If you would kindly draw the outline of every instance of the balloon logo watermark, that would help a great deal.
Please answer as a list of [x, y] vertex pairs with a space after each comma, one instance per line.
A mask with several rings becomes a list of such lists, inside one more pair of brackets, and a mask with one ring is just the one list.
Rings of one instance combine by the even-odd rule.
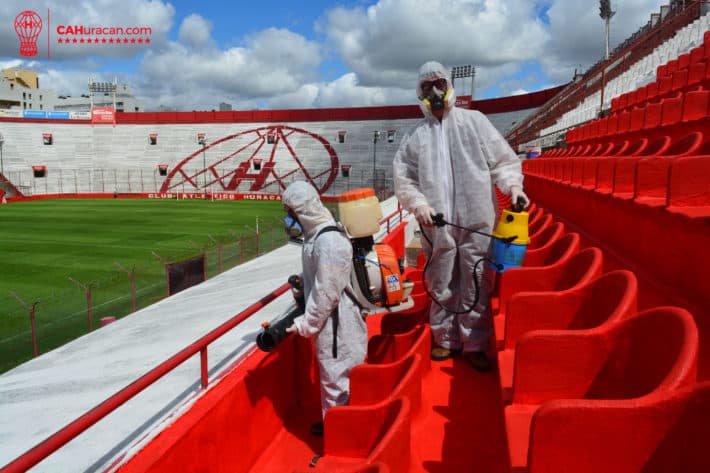
[[25, 10], [17, 15], [14, 22], [14, 27], [20, 41], [20, 49], [19, 51], [22, 56], [30, 57], [38, 55], [37, 41], [43, 25], [41, 17], [36, 12], [29, 10]]

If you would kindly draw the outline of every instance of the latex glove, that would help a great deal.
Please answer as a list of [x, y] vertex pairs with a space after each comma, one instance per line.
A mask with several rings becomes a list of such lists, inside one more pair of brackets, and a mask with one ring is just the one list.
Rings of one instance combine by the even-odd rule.
[[510, 187], [511, 193], [512, 206], [517, 206], [520, 198], [524, 203], [522, 206], [522, 210], [528, 207], [530, 203], [529, 199], [520, 186], [515, 185]]
[[433, 222], [432, 217], [436, 213], [434, 209], [428, 205], [424, 204], [425, 205], [421, 205], [415, 209], [414, 214], [416, 219], [421, 225], [426, 226], [432, 226]]
[[286, 333], [296, 333], [297, 331], [296, 325], [294, 324], [285, 329]]

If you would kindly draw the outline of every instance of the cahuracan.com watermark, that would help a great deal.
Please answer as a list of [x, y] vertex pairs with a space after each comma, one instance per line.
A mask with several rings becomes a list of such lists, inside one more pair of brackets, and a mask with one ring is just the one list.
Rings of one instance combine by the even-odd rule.
[[151, 43], [152, 28], [143, 26], [99, 26], [77, 25], [58, 25], [55, 30], [57, 37], [56, 43], [68, 45], [75, 44], [103, 44], [124, 45], [147, 44]]

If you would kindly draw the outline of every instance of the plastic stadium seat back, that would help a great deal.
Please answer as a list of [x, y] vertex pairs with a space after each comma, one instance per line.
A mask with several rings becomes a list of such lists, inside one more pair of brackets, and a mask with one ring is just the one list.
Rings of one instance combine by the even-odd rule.
[[619, 118], [618, 113], [613, 113], [609, 118], [607, 125], [607, 135], [612, 136], [616, 134], [617, 133], [618, 125]]
[[704, 61], [704, 48], [703, 46], [699, 46], [694, 48], [693, 48], [690, 53], [690, 62], [689, 67], [690, 67], [694, 64], [696, 64]]
[[404, 334], [375, 335], [371, 337], [368, 343], [367, 363], [374, 364], [393, 363], [414, 353], [418, 353], [422, 356], [421, 367], [423, 372], [427, 371], [430, 366], [429, 360], [431, 341], [431, 331], [428, 324], [420, 324]]
[[662, 154], [667, 157], [671, 156], [674, 157], [690, 155], [694, 155], [699, 153], [705, 141], [705, 136], [702, 132], [692, 132], [678, 139], [674, 140], [670, 147]]
[[693, 87], [691, 86], [702, 84], [705, 79], [706, 67], [706, 63], [702, 62], [690, 64], [688, 75], [688, 87]]
[[623, 110], [619, 115], [617, 130], [617, 134], [624, 134], [628, 132], [630, 124], [631, 114], [628, 110]]
[[667, 66], [666, 75], [670, 76], [680, 68], [678, 68], [679, 62], [677, 58], [671, 60], [667, 62]]
[[596, 192], [604, 194], [610, 194], [613, 190], [615, 167], [617, 160], [622, 158], [607, 157], [605, 158], [600, 158], [597, 167], [597, 182], [595, 188]]
[[662, 64], [657, 67], [656, 75], [657, 81], [666, 76], [667, 74], [667, 64]]
[[636, 156], [617, 158], [614, 173], [614, 182], [612, 195], [619, 198], [631, 199], [634, 195], [636, 178], [637, 166], [640, 157]]
[[674, 159], [671, 165], [668, 204], [668, 211], [681, 214], [691, 217], [705, 217], [710, 216], [710, 180], [710, 154], [701, 156], [687, 156]]
[[658, 84], [655, 80], [645, 86], [646, 88], [646, 99], [649, 103], [650, 102], [656, 98], [658, 94]]
[[627, 140], [622, 140], [614, 144], [613, 148], [605, 155], [607, 156], [617, 156], [624, 155], [631, 143]]
[[649, 143], [649, 138], [643, 137], [638, 139], [629, 146], [625, 152], [623, 156], [636, 156], [641, 155], [648, 145]]
[[650, 140], [648, 144], [642, 151], [638, 153], [638, 156], [646, 156], [665, 155], [672, 144], [671, 136], [664, 135], [662, 136], [656, 136]]
[[530, 242], [527, 247], [527, 251], [531, 251], [551, 244], [564, 234], [564, 224], [560, 222], [555, 222], [540, 229], [537, 232], [530, 234]]
[[636, 316], [623, 321], [610, 332], [613, 347], [609, 353], [606, 360], [585, 395], [586, 399], [631, 399], [646, 395], [659, 388], [674, 389], [696, 381], [698, 345], [698, 332], [692, 315], [683, 309], [672, 307], [661, 307], [641, 312]]
[[678, 91], [683, 89], [687, 86], [688, 82], [688, 76], [689, 72], [687, 68], [685, 69], [679, 70], [673, 73], [672, 80], [671, 91]]
[[523, 334], [532, 330], [583, 330], [595, 328], [607, 322], [621, 320], [637, 313], [638, 283], [634, 273], [627, 270], [615, 270], [601, 275], [585, 283], [564, 291], [521, 294], [512, 298], [508, 305], [506, 339], [506, 349], [514, 349], [517, 341]]
[[678, 71], [687, 70], [688, 67], [690, 63], [690, 53], [686, 53], [679, 55], [677, 59], [678, 65], [677, 69]]
[[708, 118], [709, 114], [710, 95], [710, 91], [706, 90], [702, 90], [700, 91], [695, 91], [687, 92], [684, 97], [684, 102], [683, 106], [682, 119], [683, 122], [690, 122], [703, 119]]
[[585, 161], [584, 166], [582, 179], [581, 186], [582, 188], [592, 190], [596, 186], [597, 172], [597, 167], [599, 162], [599, 158], [590, 158]]
[[536, 249], [527, 249], [523, 263], [523, 267], [534, 267], [549, 266], [568, 259], [574, 254], [578, 252], [580, 248], [580, 241], [579, 234], [575, 233], [570, 233], [559, 237], [553, 241]]
[[[621, 407], [638, 408], [646, 402], [662, 399], [670, 394], [694, 385], [697, 367], [698, 345], [698, 331], [691, 314], [684, 309], [673, 307], [658, 307], [584, 331], [530, 331], [519, 340], [516, 351], [513, 404], [505, 408], [506, 427], [511, 461], [514, 472], [529, 465], [529, 472], [575, 471], [587, 473], [605, 471], [597, 462], [607, 462], [610, 471], [644, 471], [648, 455], [638, 457], [638, 468], [630, 467], [619, 468], [619, 458], [615, 457], [610, 461], [598, 447], [608, 438], [599, 431], [609, 427], [596, 416], [605, 409], [612, 415], [621, 416]], [[622, 439], [633, 438], [643, 441], [654, 437], [646, 435], [638, 435], [639, 421], [651, 421], [661, 418], [650, 410], [645, 415], [616, 426], [620, 431], [617, 438], [607, 444], [626, 456], [630, 444]], [[555, 409], [560, 416], [564, 408], [574, 406], [581, 417], [555, 418], [549, 411]], [[569, 455], [566, 449], [574, 449]], [[551, 433], [554, 425], [556, 434]]]
[[636, 101], [638, 105], [643, 106], [644, 106], [647, 99], [647, 90], [645, 86], [641, 87], [636, 90]]
[[671, 98], [667, 98], [662, 101], [661, 124], [663, 126], [668, 126], [676, 124], [681, 120], [683, 101], [681, 97], [675, 97]]
[[644, 119], [644, 123], [642, 128], [645, 130], [652, 131], [656, 130], [661, 124], [661, 117], [662, 107], [660, 102], [656, 102], [647, 104], [646, 109], [646, 113]]
[[552, 401], [540, 407], [531, 421], [529, 455], [530, 473], [550, 473], [562, 471], [574, 471], [578, 473], [596, 473], [602, 471], [634, 471], [646, 473], [687, 472], [710, 472], [710, 457], [707, 453], [706, 439], [710, 437], [710, 382], [703, 382], [671, 391], [658, 391], [641, 399], [608, 403], [593, 401]]
[[379, 403], [389, 398], [406, 397], [410, 402], [413, 417], [420, 412], [421, 400], [421, 382], [422, 378], [421, 365], [421, 353], [412, 353], [406, 357], [390, 364], [361, 364], [354, 367], [350, 373], [350, 397], [348, 406], [365, 406]]
[[663, 96], [671, 92], [672, 86], [672, 75], [668, 75], [658, 80], [658, 95]]
[[522, 292], [562, 291], [583, 283], [600, 275], [602, 271], [603, 257], [601, 252], [598, 248], [590, 247], [570, 255], [552, 265], [543, 266], [512, 268], [502, 273], [500, 280], [500, 294], [499, 313], [497, 317], [504, 317], [507, 302], [515, 293]]
[[621, 320], [637, 313], [638, 283], [634, 274], [626, 270], [618, 270], [604, 274], [589, 282], [565, 291], [557, 292], [524, 293], [511, 298], [507, 308], [504, 338], [499, 344], [504, 349], [498, 353], [500, 381], [504, 400], [509, 401], [512, 393], [514, 372], [515, 348], [518, 341], [522, 336], [534, 330], [582, 330], [596, 328], [602, 324]]
[[670, 166], [672, 159], [664, 156], [654, 156], [640, 159], [638, 162], [636, 172], [636, 180], [634, 198], [635, 202], [650, 206], [659, 207], [665, 206], [667, 201], [667, 193], [670, 171]]
[[351, 467], [353, 463], [359, 460], [370, 463], [381, 462], [386, 464], [391, 473], [405, 473], [409, 472], [410, 451], [411, 409], [408, 399], [400, 398], [369, 406], [335, 406], [326, 413], [324, 420], [324, 431], [323, 456], [318, 460], [317, 469], [337, 468], [336, 472]]
[[606, 156], [607, 155], [613, 150], [615, 146], [614, 142], [606, 142], [602, 144], [601, 144], [600, 148], [591, 154], [590, 153], [590, 157]]
[[644, 123], [645, 113], [645, 107], [637, 107], [631, 110], [631, 114], [629, 130], [631, 132], [637, 131], [641, 129]]

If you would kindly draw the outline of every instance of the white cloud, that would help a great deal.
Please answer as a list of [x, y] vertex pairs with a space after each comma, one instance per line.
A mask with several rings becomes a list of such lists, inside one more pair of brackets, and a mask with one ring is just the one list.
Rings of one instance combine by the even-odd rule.
[[317, 78], [315, 72], [321, 61], [320, 46], [302, 36], [284, 29], [269, 28], [246, 38], [244, 47], [234, 47], [224, 50], [213, 48], [195, 50], [178, 43], [171, 43], [164, 50], [148, 52], [141, 63], [140, 70], [145, 81], [142, 88], [146, 101], [152, 101], [152, 97], [160, 97], [160, 104], [173, 106], [179, 109], [199, 109], [215, 107], [218, 102], [225, 100], [238, 108], [253, 107], [261, 101], [282, 95], [295, 93], [304, 85]]
[[212, 24], [201, 16], [197, 14], [192, 14], [185, 18], [180, 26], [178, 34], [179, 41], [185, 45], [194, 48], [199, 48], [207, 45], [210, 41], [210, 39]]
[[[73, 46], [52, 48], [52, 62], [31, 62], [8, 58], [17, 57], [17, 39], [10, 29], [0, 30], [0, 65], [30, 67], [39, 71], [42, 85], [71, 95], [85, 93], [86, 78], [94, 71], [105, 71], [103, 80], [112, 80], [115, 74], [109, 72], [115, 58], [133, 58], [138, 65], [133, 76], [119, 76], [130, 84], [149, 110], [161, 104], [184, 110], [216, 108], [219, 101], [231, 102], [236, 109], [360, 106], [415, 103], [414, 88], [418, 67], [427, 60], [436, 60], [448, 66], [470, 64], [476, 65], [476, 98], [481, 98], [487, 89], [505, 96], [569, 82], [575, 67], [584, 70], [599, 59], [603, 52], [603, 22], [598, 15], [598, 2], [575, 0], [381, 0], [370, 7], [335, 7], [325, 12], [314, 26], [317, 40], [283, 28], [268, 28], [240, 37], [238, 31], [230, 32], [230, 46], [224, 46], [214, 37], [212, 21], [198, 14], [188, 14], [176, 30], [176, 42], [169, 39], [175, 18], [175, 8], [166, 0], [131, 0], [94, 2], [46, 0], [44, 5], [52, 8], [52, 24], [104, 25], [150, 25], [153, 29], [150, 47]], [[637, 31], [664, 2], [656, 0], [628, 0], [611, 4], [618, 12], [612, 20], [612, 46]], [[26, 6], [21, 0], [6, 0], [0, 8], [0, 21], [9, 22]], [[469, 79], [457, 83], [457, 94], [469, 94]], [[333, 79], [324, 81], [324, 68]], [[538, 13], [547, 9], [546, 19]]]

